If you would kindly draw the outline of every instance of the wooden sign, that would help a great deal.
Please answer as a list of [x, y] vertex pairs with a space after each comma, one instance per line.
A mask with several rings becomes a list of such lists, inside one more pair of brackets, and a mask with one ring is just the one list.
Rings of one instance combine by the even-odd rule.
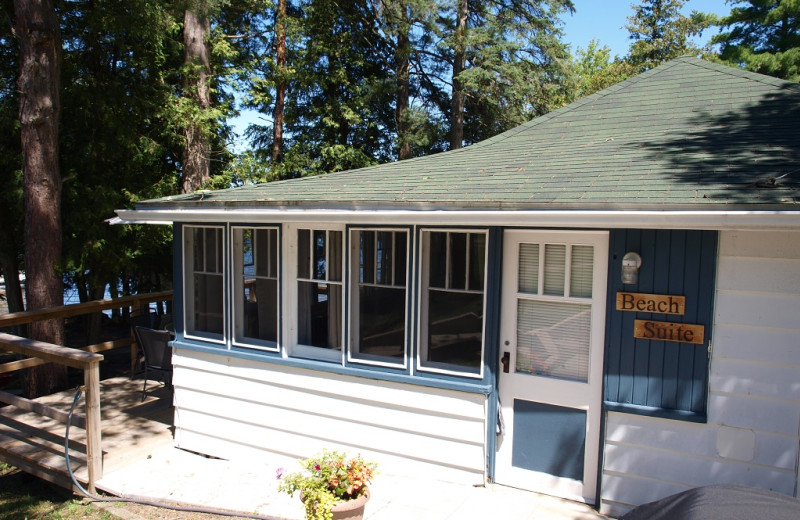
[[621, 311], [644, 312], [666, 314], [683, 315], [685, 312], [685, 296], [664, 295], [618, 292], [616, 299], [616, 309]]
[[634, 337], [644, 339], [660, 341], [669, 341], [693, 344], [704, 344], [704, 325], [699, 325], [642, 320], [634, 320]]

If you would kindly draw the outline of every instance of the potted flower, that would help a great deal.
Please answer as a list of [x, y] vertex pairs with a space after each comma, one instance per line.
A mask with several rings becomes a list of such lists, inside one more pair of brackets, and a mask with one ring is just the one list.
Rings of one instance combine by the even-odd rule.
[[344, 453], [333, 450], [323, 450], [320, 454], [299, 462], [305, 470], [284, 475], [282, 468], [278, 470], [277, 476], [280, 482], [278, 490], [293, 495], [298, 490], [304, 505], [306, 517], [309, 520], [362, 519], [364, 507], [369, 497], [368, 485], [372, 479], [376, 466], [375, 462], [367, 462], [360, 455], [349, 459]]

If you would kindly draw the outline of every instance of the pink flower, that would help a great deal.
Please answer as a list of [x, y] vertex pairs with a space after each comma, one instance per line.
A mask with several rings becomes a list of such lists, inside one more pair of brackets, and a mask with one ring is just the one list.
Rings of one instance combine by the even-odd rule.
[[282, 477], [284, 472], [284, 468], [281, 467], [276, 470], [276, 478], [280, 480]]
[[318, 464], [315, 465], [315, 470], [318, 471], [320, 471], [321, 470], [321, 466]]

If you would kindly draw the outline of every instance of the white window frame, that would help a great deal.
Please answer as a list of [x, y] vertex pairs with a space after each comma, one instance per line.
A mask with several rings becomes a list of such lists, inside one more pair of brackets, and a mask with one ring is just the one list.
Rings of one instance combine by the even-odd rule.
[[[283, 310], [281, 306], [281, 227], [273, 225], [236, 225], [231, 227], [231, 264], [233, 268], [230, 279], [232, 298], [231, 308], [232, 318], [231, 323], [233, 329], [231, 335], [233, 346], [276, 352], [280, 350], [281, 327]], [[276, 317], [277, 335], [278, 341], [261, 340], [256, 338], [248, 338], [244, 336], [244, 310], [242, 306], [244, 295], [244, 287], [240, 282], [242, 277], [243, 265], [242, 251], [243, 245], [243, 234], [245, 230], [260, 230], [275, 231], [277, 235], [276, 246], [278, 250], [276, 254], [276, 276], [253, 275], [253, 278], [258, 279], [274, 280], [277, 284], [276, 299], [275, 305], [278, 313]], [[255, 257], [256, 253], [254, 248], [252, 261], [257, 262]]]
[[[195, 339], [226, 345], [228, 325], [227, 286], [228, 282], [226, 274], [227, 270], [226, 240], [226, 225], [183, 225], [182, 230], [183, 282], [184, 326], [183, 336], [188, 339]], [[218, 275], [222, 280], [222, 321], [222, 334], [201, 331], [194, 328], [194, 283], [193, 278], [195, 273], [194, 266], [194, 237], [193, 230], [200, 229], [204, 230], [213, 229], [220, 231], [219, 244], [222, 250], [216, 261], [220, 269], [218, 272], [201, 273], [205, 274]]]
[[[416, 317], [418, 325], [416, 364], [416, 370], [420, 372], [434, 373], [479, 379], [483, 379], [486, 351], [486, 323], [487, 293], [489, 258], [489, 229], [469, 228], [419, 228], [420, 245], [418, 254], [419, 276], [417, 289], [418, 309]], [[425, 364], [423, 360], [427, 357], [428, 347], [427, 343], [428, 329], [428, 301], [430, 269], [430, 234], [438, 232], [452, 234], [483, 234], [485, 237], [483, 291], [471, 290], [466, 283], [467, 289], [450, 289], [449, 292], [458, 292], [472, 294], [482, 293], [483, 316], [481, 330], [481, 360], [477, 372], [466, 370], [466, 366], [460, 370], [457, 365], [433, 364]], [[450, 253], [448, 239], [447, 247], [448, 269]], [[464, 276], [469, 280], [469, 262]], [[467, 240], [467, 263], [469, 260], [469, 240]]]
[[[286, 347], [283, 351], [283, 357], [301, 358], [332, 362], [344, 365], [346, 314], [345, 310], [346, 270], [345, 252], [347, 247], [347, 234], [345, 226], [318, 222], [310, 222], [299, 224], [286, 224], [283, 228], [282, 244], [287, 261], [283, 263], [284, 280], [283, 289], [283, 329]], [[340, 350], [336, 350], [313, 346], [300, 344], [298, 340], [298, 294], [297, 287], [299, 282], [303, 281], [307, 282], [320, 281], [315, 279], [299, 278], [297, 268], [299, 251], [298, 238], [298, 232], [303, 229], [311, 230], [312, 241], [314, 231], [337, 231], [342, 233], [340, 281], [330, 281], [330, 270], [326, 269], [326, 283], [340, 285], [342, 289], [342, 300]], [[330, 250], [326, 243], [326, 255], [330, 255]], [[330, 260], [326, 258], [327, 267], [330, 267]]]
[[[347, 307], [349, 318], [346, 320], [349, 328], [347, 332], [348, 341], [347, 350], [347, 358], [348, 362], [393, 368], [408, 369], [409, 352], [408, 347], [410, 334], [409, 305], [413, 285], [411, 281], [413, 260], [411, 239], [413, 230], [409, 228], [371, 227], [351, 227], [348, 234], [349, 268]], [[358, 336], [360, 315], [358, 307], [359, 301], [359, 289], [361, 285], [397, 289], [404, 287], [405, 292], [404, 305], [404, 336], [403, 341], [404, 353], [403, 358], [393, 362], [390, 357], [384, 357], [385, 361], [377, 360], [378, 356], [367, 357], [363, 354], [355, 352], [356, 346], [355, 342]], [[394, 284], [397, 274], [395, 270], [396, 264], [392, 261], [392, 284], [367, 283], [363, 284], [359, 281], [360, 257], [360, 242], [357, 234], [362, 232], [388, 232], [393, 233], [393, 252], [395, 251], [399, 233], [405, 233], [406, 247], [405, 286], [400, 286]], [[377, 269], [377, 258], [373, 264]]]

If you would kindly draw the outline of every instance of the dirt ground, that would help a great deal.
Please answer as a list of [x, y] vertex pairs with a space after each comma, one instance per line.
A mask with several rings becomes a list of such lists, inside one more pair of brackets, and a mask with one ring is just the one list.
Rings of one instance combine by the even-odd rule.
[[93, 506], [101, 509], [122, 520], [203, 520], [226, 519], [246, 518], [248, 517], [230, 516], [184, 511], [133, 503], [99, 503], [95, 502]]
[[99, 502], [88, 499], [7, 465], [0, 465], [0, 518], [8, 520], [134, 520], [212, 520], [238, 518], [243, 517], [210, 514], [187, 511], [182, 511], [127, 502]]

